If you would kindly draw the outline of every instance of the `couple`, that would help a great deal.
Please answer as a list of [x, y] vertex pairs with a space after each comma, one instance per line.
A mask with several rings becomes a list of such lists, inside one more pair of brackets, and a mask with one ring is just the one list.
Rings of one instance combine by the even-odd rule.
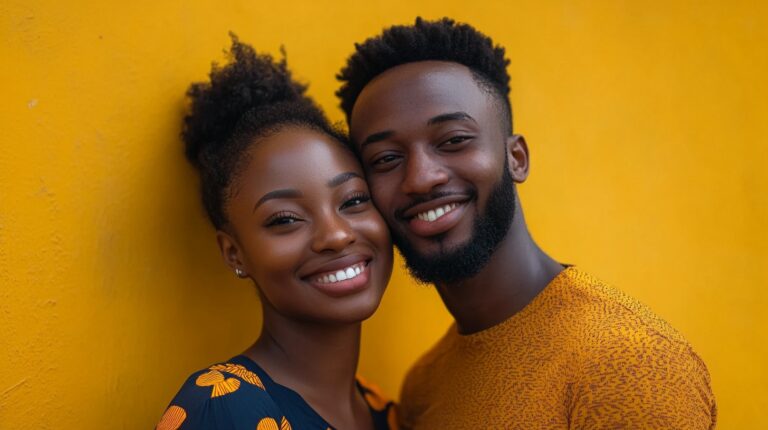
[[[261, 297], [264, 325], [256, 343], [240, 355], [192, 374], [163, 415], [157, 429], [470, 429], [591, 429], [614, 428], [707, 429], [715, 426], [716, 410], [707, 368], [680, 334], [636, 301], [574, 267], [559, 264], [536, 245], [529, 234], [515, 187], [528, 177], [529, 155], [525, 139], [513, 133], [505, 50], [469, 25], [417, 19], [414, 25], [392, 27], [358, 46], [339, 76], [343, 84], [338, 94], [349, 124], [350, 137], [333, 127], [291, 75], [284, 60], [278, 62], [233, 39], [231, 64], [211, 70], [210, 83], [193, 84], [188, 93], [193, 102], [182, 131], [187, 157], [200, 173], [204, 206], [216, 229], [219, 248], [235, 275], [253, 280]], [[393, 267], [390, 235], [415, 279], [434, 285], [455, 321], [441, 340], [412, 367], [404, 383], [397, 411], [373, 386], [355, 376], [362, 321], [376, 311]]]

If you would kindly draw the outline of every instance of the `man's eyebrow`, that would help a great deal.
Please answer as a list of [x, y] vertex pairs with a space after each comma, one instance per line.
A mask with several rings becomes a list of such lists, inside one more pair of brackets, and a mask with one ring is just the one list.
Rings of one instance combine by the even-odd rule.
[[465, 112], [457, 111], [459, 112], [455, 112], [438, 115], [429, 119], [427, 122], [428, 125], [433, 125], [445, 122], [452, 121], [469, 121], [473, 122], [477, 125], [477, 121], [471, 116]]
[[[465, 112], [459, 111], [438, 115], [427, 120], [427, 125], [433, 125], [450, 121], [470, 121], [476, 124], [478, 123], [472, 116]], [[360, 149], [362, 151], [367, 145], [387, 139], [393, 136], [395, 132], [391, 130], [386, 130], [384, 131], [374, 133], [368, 136], [362, 141]]]
[[366, 146], [370, 144], [378, 142], [389, 138], [394, 135], [394, 131], [390, 130], [385, 130], [387, 131], [383, 131], [371, 134], [364, 139], [361, 144], [361, 151]]
[[354, 172], [346, 172], [338, 175], [333, 178], [327, 182], [327, 187], [336, 187], [354, 178], [358, 178], [363, 179], [360, 175]]
[[295, 199], [304, 196], [301, 192], [295, 189], [280, 189], [269, 192], [265, 194], [258, 200], [253, 209], [254, 212], [258, 207], [264, 203], [269, 200], [275, 199], [286, 198], [291, 198]]

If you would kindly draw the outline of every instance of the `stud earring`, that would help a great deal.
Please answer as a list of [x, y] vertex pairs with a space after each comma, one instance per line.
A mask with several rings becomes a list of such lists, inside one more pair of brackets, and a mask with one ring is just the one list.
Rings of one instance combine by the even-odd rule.
[[246, 277], [246, 273], [241, 269], [239, 268], [235, 268], [234, 271], [237, 277], [241, 278], [245, 278]]

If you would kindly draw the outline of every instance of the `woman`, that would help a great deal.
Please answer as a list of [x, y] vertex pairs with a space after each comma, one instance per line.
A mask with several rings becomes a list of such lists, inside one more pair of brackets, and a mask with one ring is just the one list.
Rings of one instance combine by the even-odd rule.
[[224, 260], [238, 277], [253, 280], [262, 301], [263, 329], [255, 344], [240, 355], [192, 374], [173, 400], [156, 428], [164, 429], [383, 429], [394, 423], [392, 406], [355, 377], [359, 350], [361, 322], [375, 312], [391, 273], [392, 251], [387, 228], [371, 201], [363, 174], [342, 133], [332, 127], [320, 109], [305, 94], [306, 87], [293, 81], [284, 61], [276, 62], [268, 55], [259, 55], [232, 35], [231, 62], [223, 68], [213, 67], [209, 83], [193, 84], [188, 91], [192, 111], [186, 116], [183, 133], [187, 158], [200, 173], [204, 206], [217, 232], [216, 237]]

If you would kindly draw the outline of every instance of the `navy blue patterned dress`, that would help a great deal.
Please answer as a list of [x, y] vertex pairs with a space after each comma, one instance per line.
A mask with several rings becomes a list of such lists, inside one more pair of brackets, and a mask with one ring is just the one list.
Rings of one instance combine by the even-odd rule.
[[[157, 430], [291, 430], [326, 430], [334, 428], [308, 405], [298, 393], [273, 381], [265, 371], [249, 358], [240, 354], [226, 362], [213, 365], [190, 376], [173, 399], [157, 426]], [[375, 387], [358, 378], [358, 387], [369, 405], [376, 430], [396, 429], [394, 404], [384, 399]]]

